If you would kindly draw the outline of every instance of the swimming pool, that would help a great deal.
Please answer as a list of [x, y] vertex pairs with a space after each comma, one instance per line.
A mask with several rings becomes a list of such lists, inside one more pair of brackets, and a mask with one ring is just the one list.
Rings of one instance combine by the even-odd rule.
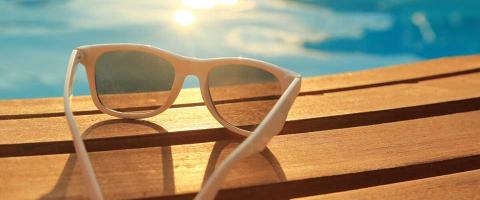
[[[480, 53], [480, 44], [478, 40], [480, 33], [480, 1], [465, 1], [429, 0], [420, 1], [402, 0], [364, 0], [342, 1], [329, 0], [277, 1], [229, 0], [203, 0], [161, 1], [150, 0], [132, 1], [118, 1], [110, 0], [100, 1], [25, 0], [21, 1], [0, 1], [0, 95], [0, 99], [49, 97], [62, 96], [63, 84], [67, 61], [72, 48], [86, 44], [105, 43], [138, 43], [149, 44], [184, 55], [199, 57], [242, 56], [264, 60], [294, 70], [306, 76], [350, 71], [444, 56]], [[89, 93], [84, 71], [80, 70], [76, 83], [75, 95], [85, 95]], [[185, 87], [196, 86], [195, 80], [188, 80]]]

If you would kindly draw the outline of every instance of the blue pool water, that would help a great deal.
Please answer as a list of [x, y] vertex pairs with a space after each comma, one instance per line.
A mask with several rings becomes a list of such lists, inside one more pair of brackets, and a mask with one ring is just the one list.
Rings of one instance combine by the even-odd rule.
[[[306, 76], [350, 71], [446, 56], [480, 53], [480, 1], [414, 0], [357, 0], [345, 1], [329, 0], [277, 1], [229, 0], [199, 0], [167, 1], [145, 0], [132, 1], [52, 0], [0, 1], [0, 99], [49, 97], [61, 96], [68, 57], [72, 49], [80, 45], [100, 43], [138, 43], [149, 44], [185, 55], [199, 57], [241, 56], [261, 59], [294, 70]], [[80, 69], [75, 88], [76, 95], [85, 95], [89, 93], [84, 71]], [[188, 81], [186, 87], [196, 86], [193, 82]]]

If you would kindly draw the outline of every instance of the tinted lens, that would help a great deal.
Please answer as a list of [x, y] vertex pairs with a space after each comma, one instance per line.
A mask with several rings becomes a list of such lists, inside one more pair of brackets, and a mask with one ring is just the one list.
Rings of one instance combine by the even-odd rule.
[[221, 117], [226, 121], [233, 125], [245, 130], [252, 131], [265, 117], [272, 108], [279, 98], [282, 92], [279, 80], [271, 73], [255, 67], [240, 65], [222, 65], [214, 68], [208, 75], [208, 81], [210, 93], [214, 106]]
[[122, 112], [146, 112], [157, 109], [164, 103], [168, 97], [174, 81], [175, 73], [171, 64], [158, 56], [144, 52], [134, 51], [114, 51], [105, 53], [97, 59], [95, 70], [95, 79], [96, 89], [100, 102], [106, 107], [110, 109]]

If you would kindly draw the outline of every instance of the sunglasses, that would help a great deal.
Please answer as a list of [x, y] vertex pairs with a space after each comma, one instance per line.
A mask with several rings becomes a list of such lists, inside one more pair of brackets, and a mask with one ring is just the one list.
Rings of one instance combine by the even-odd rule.
[[263, 151], [270, 139], [281, 131], [285, 122], [288, 112], [300, 90], [301, 76], [296, 73], [262, 61], [244, 58], [223, 58], [201, 59], [182, 56], [150, 46], [135, 44], [104, 44], [83, 46], [76, 48], [71, 55], [67, 71], [64, 90], [64, 103], [66, 117], [72, 134], [75, 148], [83, 173], [88, 183], [90, 198], [95, 199], [103, 199], [103, 195], [72, 113], [71, 100], [73, 83], [78, 63], [82, 64], [86, 70], [91, 96], [97, 108], [107, 114], [117, 117], [135, 119], [151, 117], [157, 115], [171, 106], [181, 90], [186, 76], [191, 75], [197, 76], [200, 82], [201, 94], [206, 106], [216, 120], [230, 131], [246, 138], [223, 162], [211, 175], [194, 199], [213, 199], [216, 195], [224, 178], [233, 164], [250, 155]]

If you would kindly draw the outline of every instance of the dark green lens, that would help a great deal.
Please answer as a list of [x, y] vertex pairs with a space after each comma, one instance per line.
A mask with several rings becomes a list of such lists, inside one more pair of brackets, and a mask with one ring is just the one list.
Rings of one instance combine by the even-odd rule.
[[110, 109], [123, 112], [146, 112], [157, 109], [165, 102], [169, 95], [174, 82], [175, 74], [174, 69], [170, 63], [158, 56], [144, 52], [138, 51], [113, 51], [102, 54], [97, 60], [95, 68], [95, 77], [96, 91], [100, 101], [104, 106]]

